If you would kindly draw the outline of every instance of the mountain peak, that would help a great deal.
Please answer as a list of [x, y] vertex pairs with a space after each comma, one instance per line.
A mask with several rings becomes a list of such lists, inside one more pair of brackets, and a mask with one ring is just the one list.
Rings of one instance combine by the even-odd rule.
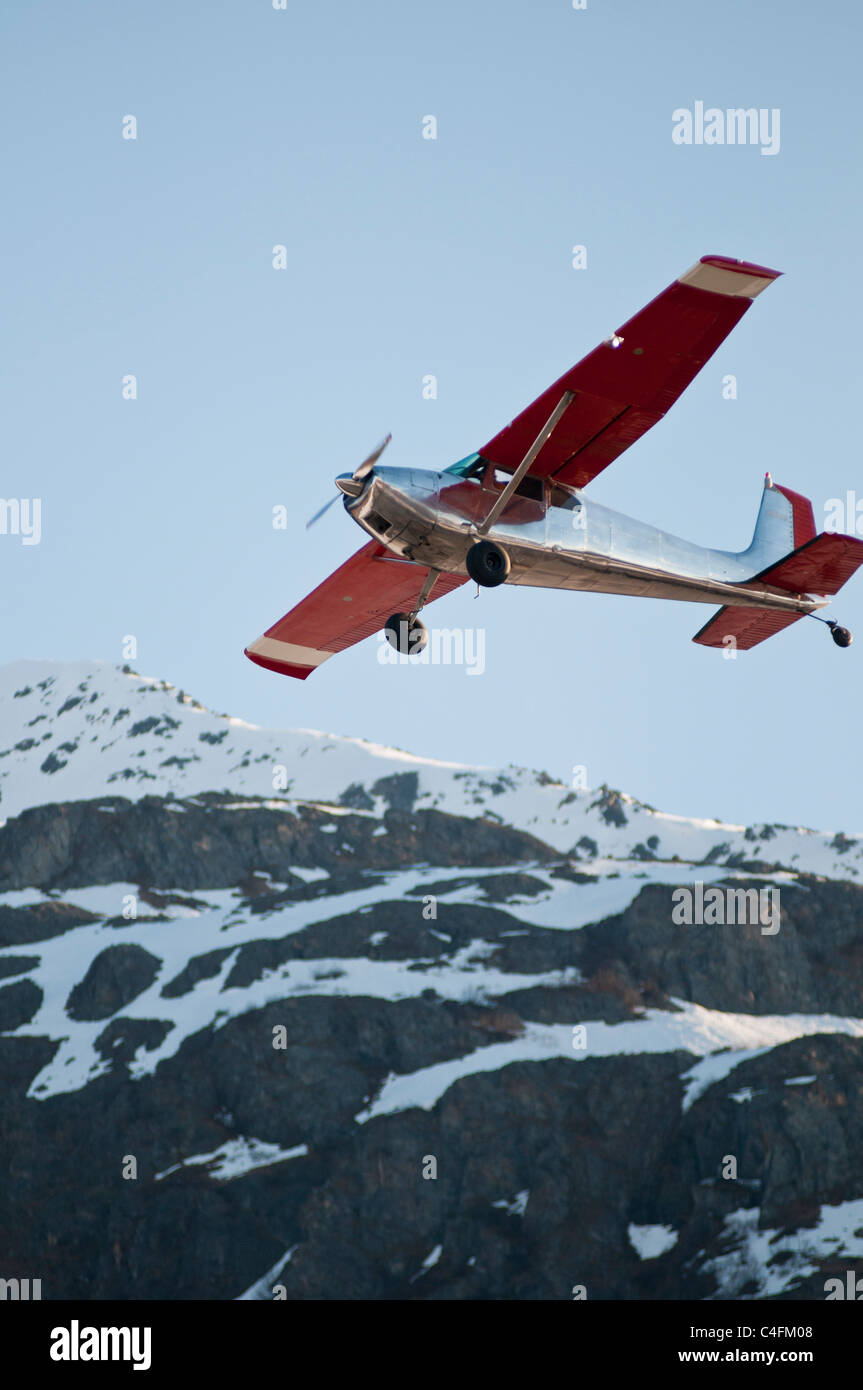
[[93, 660], [57, 662], [27, 660], [0, 667], [0, 813], [6, 820], [33, 806], [119, 795], [134, 802], [144, 796], [190, 798], [209, 792], [288, 803], [307, 801], [380, 815], [389, 805], [402, 810], [438, 810], [454, 815], [488, 819], [527, 832], [558, 851], [575, 857], [697, 863], [756, 871], [763, 865], [857, 881], [863, 868], [863, 839], [776, 825], [750, 827], [660, 813], [621, 792], [603, 786], [597, 790], [573, 789], [543, 773], [512, 766], [500, 770], [429, 759], [366, 741], [309, 730], [269, 730], [225, 714], [216, 714], [167, 680], [141, 675], [129, 667]]

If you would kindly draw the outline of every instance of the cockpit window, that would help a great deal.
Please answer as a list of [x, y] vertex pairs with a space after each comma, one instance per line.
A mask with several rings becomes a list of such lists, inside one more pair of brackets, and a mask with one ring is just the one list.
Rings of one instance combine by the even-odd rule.
[[542, 504], [544, 501], [544, 483], [542, 478], [534, 477], [528, 474], [521, 481], [516, 489], [516, 495], [525, 497]]
[[[444, 470], [448, 474], [465, 479], [482, 480], [484, 487], [498, 489], [503, 488], [509, 480], [510, 475], [504, 470], [495, 469], [494, 465], [490, 464], [477, 453], [473, 453]], [[517, 495], [527, 497], [540, 503], [544, 501], [543, 479], [527, 476], [521, 480], [516, 490]]]

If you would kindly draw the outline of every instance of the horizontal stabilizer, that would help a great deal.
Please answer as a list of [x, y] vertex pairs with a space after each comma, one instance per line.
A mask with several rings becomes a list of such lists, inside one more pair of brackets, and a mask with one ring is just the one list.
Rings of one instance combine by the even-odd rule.
[[794, 593], [835, 594], [854, 573], [863, 561], [863, 540], [839, 533], [822, 533], [799, 547], [777, 563], [755, 577], [759, 580]]
[[719, 648], [747, 650], [779, 632], [805, 615], [800, 613], [788, 612], [762, 608], [722, 607], [694, 637], [693, 641], [702, 645]]

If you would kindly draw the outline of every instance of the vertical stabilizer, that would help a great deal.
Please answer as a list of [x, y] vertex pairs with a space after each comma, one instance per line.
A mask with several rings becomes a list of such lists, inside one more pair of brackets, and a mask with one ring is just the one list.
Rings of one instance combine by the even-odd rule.
[[767, 472], [760, 507], [751, 544], [740, 556], [752, 564], [753, 574], [759, 572], [815, 537], [816, 530], [811, 502], [801, 495], [774, 483]]

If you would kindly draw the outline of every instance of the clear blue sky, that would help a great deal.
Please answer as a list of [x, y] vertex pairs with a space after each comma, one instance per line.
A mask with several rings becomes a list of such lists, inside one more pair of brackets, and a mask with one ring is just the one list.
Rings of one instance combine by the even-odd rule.
[[[567, 0], [289, 4], [278, 12], [269, 0], [14, 3], [3, 11], [4, 254], [3, 496], [42, 498], [44, 535], [38, 547], [0, 536], [4, 657], [121, 658], [124, 634], [138, 638], [137, 670], [170, 679], [212, 707], [261, 723], [353, 734], [445, 759], [537, 766], [562, 777], [584, 764], [590, 785], [610, 782], [669, 812], [862, 830], [860, 692], [863, 663], [863, 575], [849, 585], [832, 609], [858, 636], [846, 653], [808, 620], [733, 662], [689, 641], [712, 610], [696, 605], [513, 589], [456, 592], [428, 611], [430, 622], [486, 628], [487, 670], [380, 667], [374, 638], [300, 684], [252, 667], [241, 650], [361, 544], [363, 536], [338, 507], [308, 534], [303, 522], [329, 495], [334, 474], [353, 467], [388, 429], [394, 436], [385, 462], [440, 468], [478, 447], [561, 373], [705, 252], [737, 256], [784, 270], [669, 415], [592, 486], [599, 500], [705, 544], [743, 549], [751, 535], [764, 473], [812, 497], [819, 522], [829, 498], [863, 490], [857, 402], [860, 394], [861, 16], [857, 3], [592, 0], [579, 12]], [[781, 149], [673, 144], [671, 111], [695, 103], [781, 109]], [[272, 530], [271, 509], [282, 502], [293, 510], [289, 531]], [[723, 374], [738, 377], [738, 400], [722, 400]], [[138, 400], [121, 399], [125, 373], [138, 376]], [[573, 244], [587, 245], [588, 269], [571, 268]], [[288, 247], [288, 270], [272, 270], [272, 247]], [[425, 373], [438, 376], [438, 399], [421, 398]], [[438, 140], [421, 139], [421, 119], [436, 116]], [[122, 139], [122, 118], [136, 116], [138, 140]]]

